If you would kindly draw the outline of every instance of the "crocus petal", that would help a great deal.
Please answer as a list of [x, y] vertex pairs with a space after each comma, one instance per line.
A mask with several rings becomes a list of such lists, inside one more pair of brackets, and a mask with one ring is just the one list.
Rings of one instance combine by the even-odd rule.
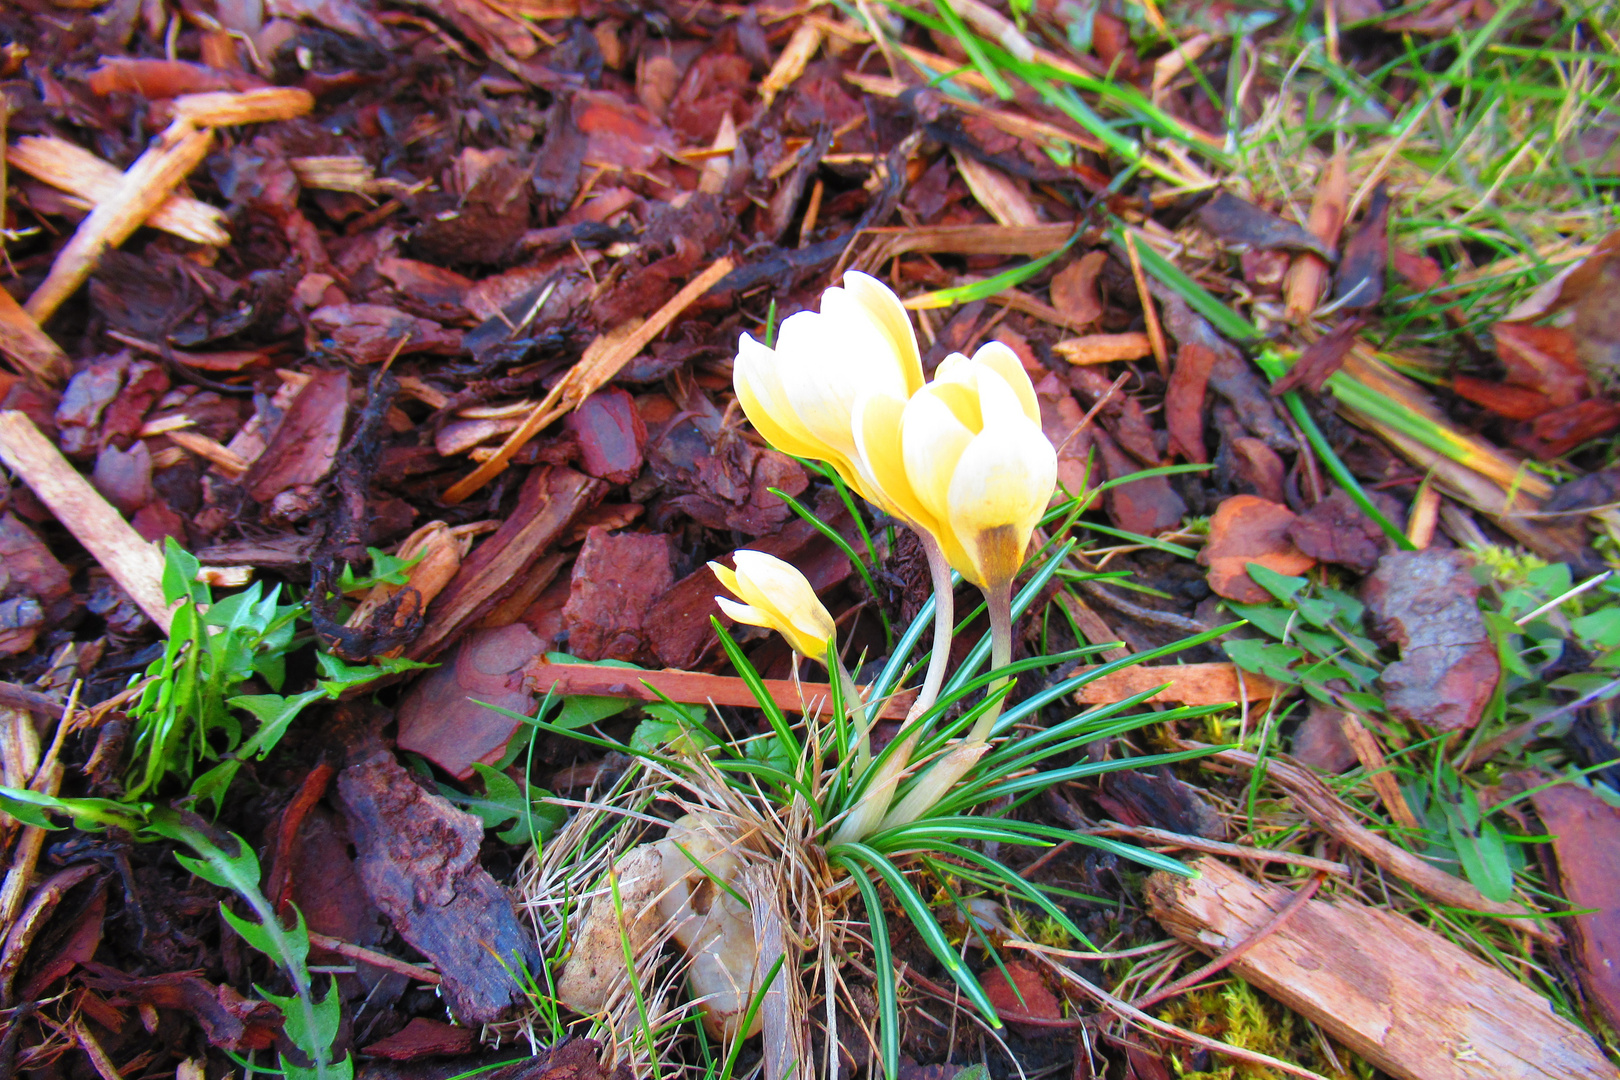
[[739, 350], [734, 365], [734, 386], [740, 405], [757, 430], [774, 446], [788, 453], [824, 460], [828, 448], [804, 428], [784, 393], [777, 367], [779, 360], [772, 350], [743, 333], [739, 342]]
[[717, 562], [709, 561], [707, 566], [720, 582], [722, 586], [735, 595], [740, 595], [739, 584], [736, 573], [731, 569]]
[[884, 330], [891, 341], [905, 381], [904, 390], [907, 397], [922, 387], [924, 380], [916, 337], [907, 312], [896, 294], [876, 278], [858, 271], [848, 271], [844, 276], [844, 287], [848, 294], [857, 301]]
[[857, 444], [859, 467], [868, 477], [879, 498], [871, 500], [888, 512], [922, 529], [937, 533], [937, 518], [920, 501], [907, 475], [904, 462], [901, 433], [906, 400], [884, 393], [868, 393], [857, 398], [852, 414], [852, 424]]
[[1008, 581], [1017, 573], [1034, 527], [1047, 507], [1056, 479], [1056, 453], [1038, 426], [1028, 422], [1019, 412], [1018, 423], [992, 423], [962, 452], [949, 487], [948, 529], [964, 547], [981, 584]]
[[903, 458], [907, 475], [920, 502], [937, 521], [947, 522], [949, 514], [949, 486], [959, 458], [975, 434], [962, 422], [931, 384], [912, 397], [905, 406], [901, 430]]
[[1010, 347], [1000, 341], [991, 341], [982, 346], [973, 356], [972, 364], [985, 366], [1002, 377], [1017, 396], [1023, 412], [1033, 423], [1040, 424], [1040, 416], [1037, 398], [1029, 376], [1016, 354]]
[[737, 602], [723, 596], [716, 596], [714, 599], [723, 612], [735, 622], [774, 629], [772, 620], [763, 612], [749, 605]]

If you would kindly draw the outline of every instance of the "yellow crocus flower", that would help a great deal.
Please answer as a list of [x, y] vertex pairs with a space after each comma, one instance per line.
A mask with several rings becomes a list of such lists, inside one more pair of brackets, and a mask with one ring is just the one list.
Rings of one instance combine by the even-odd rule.
[[[1034, 389], [1015, 353], [1001, 342], [990, 342], [971, 358], [955, 353], [943, 360], [933, 380], [908, 399], [899, 414], [898, 431], [881, 431], [868, 418], [870, 404], [858, 405], [870, 468], [888, 487], [899, 488], [897, 463], [906, 481], [904, 497], [914, 501], [929, 521], [951, 564], [967, 578], [984, 589], [1010, 582], [1020, 566], [1033, 530], [1048, 506], [1056, 483], [1056, 451], [1042, 431]], [[893, 402], [880, 404], [886, 424], [893, 415]], [[897, 441], [900, 461], [894, 460]]]
[[861, 392], [884, 392], [905, 401], [924, 381], [916, 339], [905, 310], [893, 292], [869, 274], [846, 272], [843, 287], [824, 291], [819, 312], [801, 311], [782, 321], [774, 350], [743, 333], [734, 366], [734, 386], [739, 403], [750, 421], [772, 446], [786, 453], [829, 462], [851, 488], [886, 511], [894, 509], [859, 466], [850, 410]]
[[789, 563], [765, 553], [744, 549], [734, 553], [735, 571], [715, 562], [707, 563], [723, 586], [737, 596], [742, 602], [719, 596], [715, 598], [722, 611], [736, 622], [769, 628], [781, 634], [797, 653], [825, 662], [830, 641], [835, 633], [835, 622], [804, 575]]

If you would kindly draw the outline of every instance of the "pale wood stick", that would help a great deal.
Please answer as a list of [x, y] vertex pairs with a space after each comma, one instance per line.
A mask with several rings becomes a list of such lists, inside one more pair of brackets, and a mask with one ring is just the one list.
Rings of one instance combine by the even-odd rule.
[[170, 440], [185, 450], [212, 463], [230, 480], [239, 479], [247, 470], [251, 464], [235, 451], [213, 439], [199, 433], [185, 430], [173, 430], [166, 433]]
[[177, 121], [186, 122], [198, 127], [230, 126], [290, 119], [309, 113], [314, 107], [314, 98], [308, 91], [289, 87], [271, 87], [239, 92], [222, 91], [184, 95], [174, 99], [174, 116]]
[[[118, 168], [78, 145], [53, 136], [23, 136], [6, 149], [6, 159], [11, 165], [37, 179], [72, 195], [89, 210], [106, 201], [118, 187], [123, 175]], [[225, 215], [223, 211], [199, 200], [176, 193], [168, 196], [147, 218], [146, 224], [192, 242], [221, 246], [229, 243], [231, 238], [222, 225]]]
[[13, 410], [0, 412], [0, 460], [17, 474], [166, 635], [173, 615], [161, 588], [164, 560], [157, 547], [143, 539], [39, 431], [26, 414]]
[[1374, 789], [1393, 819], [1402, 827], [1415, 832], [1423, 828], [1406, 800], [1394, 775], [1388, 771], [1387, 761], [1375, 737], [1354, 713], [1341, 709], [1338, 714], [1337, 724], [1365, 770]]
[[[742, 678], [671, 669], [637, 670], [601, 667], [588, 664], [555, 664], [538, 659], [523, 670], [526, 679], [539, 693], [554, 692], [557, 696], [580, 695], [619, 697], [631, 700], [658, 701], [660, 693], [676, 702], [754, 707], [759, 704]], [[829, 684], [780, 680], [761, 680], [775, 703], [784, 710], [798, 713], [825, 711], [831, 701]], [[881, 716], [885, 719], [903, 719], [916, 691], [902, 691], [890, 697]]]
[[508, 460], [549, 424], [567, 414], [608, 381], [678, 317], [691, 304], [734, 268], [733, 260], [722, 257], [686, 285], [671, 300], [634, 330], [623, 332], [623, 327], [600, 336], [587, 347], [580, 359], [531, 412], [520, 427], [509, 435], [496, 454], [446, 491], [441, 499], [452, 506], [473, 495], [507, 467]]
[[[1595, 1080], [1619, 1076], [1589, 1034], [1555, 1013], [1543, 996], [1437, 934], [1396, 913], [1348, 900], [1309, 900], [1298, 913], [1230, 965], [1233, 972], [1317, 1024], [1370, 1063], [1402, 1080], [1508, 1080], [1521, 1077]], [[1205, 858], [1194, 864], [1199, 876], [1187, 879], [1159, 872], [1150, 877], [1146, 891], [1153, 916], [1178, 939], [1210, 955], [1229, 949], [1276, 919], [1277, 909], [1290, 898], [1288, 889], [1251, 880], [1217, 860]]]
[[0, 288], [0, 351], [22, 370], [46, 385], [57, 385], [65, 378], [71, 366], [66, 355], [6, 289]]
[[174, 187], [204, 159], [212, 142], [211, 130], [198, 130], [182, 119], [170, 124], [155, 146], [143, 153], [121, 179], [116, 190], [89, 215], [59, 253], [48, 276], [25, 304], [25, 311], [42, 325], [70, 297], [94, 270], [104, 250], [121, 244], [169, 197]]
[[1125, 668], [1103, 676], [1082, 686], [1076, 691], [1075, 700], [1083, 704], [1113, 703], [1154, 688], [1165, 687], [1146, 700], [1150, 702], [1174, 702], [1194, 706], [1270, 699], [1279, 696], [1280, 688], [1272, 681], [1256, 674], [1244, 673], [1240, 680], [1235, 664], [1222, 662], [1177, 665], [1148, 665]]

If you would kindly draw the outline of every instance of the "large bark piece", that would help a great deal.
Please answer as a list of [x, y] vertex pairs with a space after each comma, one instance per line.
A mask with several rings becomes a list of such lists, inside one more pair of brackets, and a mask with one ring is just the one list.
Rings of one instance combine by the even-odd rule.
[[520, 921], [509, 896], [477, 861], [484, 830], [477, 817], [454, 808], [448, 801], [423, 789], [385, 750], [344, 770], [338, 781], [338, 792], [357, 851], [360, 874], [372, 902], [387, 916], [404, 939], [432, 960], [444, 979], [440, 985], [453, 1016], [463, 1024], [492, 1023], [526, 1000], [515, 974], [539, 971], [543, 962], [529, 930]]
[[462, 564], [460, 570], [429, 610], [429, 623], [407, 653], [412, 659], [423, 660], [435, 655], [520, 586], [524, 575], [542, 554], [564, 537], [578, 515], [598, 503], [608, 488], [604, 483], [563, 467], [541, 467], [531, 472], [524, 482], [516, 506], [497, 531], [483, 541]]
[[[1586, 1033], [1554, 1013], [1546, 999], [1443, 938], [1394, 913], [1350, 901], [1313, 901], [1231, 964], [1231, 970], [1312, 1021], [1378, 1068], [1405, 1080], [1487, 1080], [1532, 1077], [1591, 1080], [1620, 1076]], [[1147, 893], [1153, 916], [1179, 939], [1213, 956], [1231, 949], [1270, 923], [1290, 897], [1288, 888], [1254, 882], [1216, 859], [1205, 858], [1195, 864], [1201, 877], [1190, 879], [1158, 872], [1149, 879]]]

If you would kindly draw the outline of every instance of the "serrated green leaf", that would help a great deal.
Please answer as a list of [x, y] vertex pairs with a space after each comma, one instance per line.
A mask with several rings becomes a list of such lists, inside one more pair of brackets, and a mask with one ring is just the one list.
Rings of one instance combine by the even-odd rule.
[[1595, 612], [1569, 620], [1571, 629], [1586, 647], [1613, 648], [1620, 646], [1620, 605], [1603, 607]]
[[189, 599], [195, 603], [208, 604], [210, 600], [208, 587], [195, 579], [201, 567], [200, 561], [177, 543], [172, 536], [165, 536], [164, 568], [161, 583], [166, 602], [172, 604], [182, 599]]
[[1248, 621], [1257, 628], [1275, 638], [1281, 639], [1291, 629], [1290, 624], [1293, 620], [1293, 612], [1289, 609], [1273, 605], [1254, 605], [1231, 603], [1227, 605], [1235, 615]]
[[1222, 643], [1222, 647], [1232, 661], [1244, 670], [1259, 673], [1275, 681], [1288, 685], [1297, 685], [1299, 680], [1289, 666], [1304, 656], [1303, 650], [1276, 642], [1265, 642], [1252, 639], [1241, 639]]
[[1278, 600], [1285, 603], [1290, 602], [1309, 583], [1307, 578], [1283, 575], [1259, 563], [1251, 562], [1246, 565], [1246, 571], [1249, 577]]

